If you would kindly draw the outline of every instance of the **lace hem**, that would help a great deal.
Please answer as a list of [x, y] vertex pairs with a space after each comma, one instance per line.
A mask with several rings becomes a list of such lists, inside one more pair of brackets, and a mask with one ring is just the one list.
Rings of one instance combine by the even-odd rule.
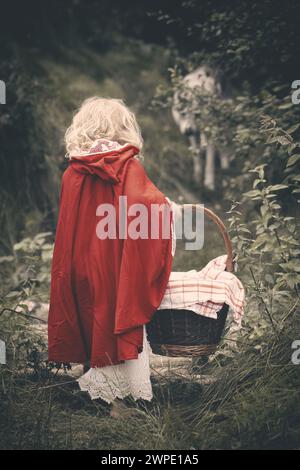
[[153, 397], [150, 376], [150, 369], [149, 360], [151, 348], [148, 342], [146, 330], [144, 325], [143, 336], [143, 351], [139, 354], [137, 359], [127, 360], [123, 364], [101, 367], [103, 368], [92, 368], [77, 380], [81, 390], [89, 393], [91, 399], [96, 399], [100, 398], [109, 404], [117, 398], [123, 399], [127, 396], [131, 395], [135, 400], [140, 399], [151, 401]]
[[112, 387], [112, 384], [104, 384], [94, 383], [87, 378], [82, 377], [77, 380], [79, 384], [81, 391], [87, 392], [92, 400], [101, 399], [107, 403], [113, 402], [116, 398], [123, 399], [126, 397], [131, 396], [135, 401], [140, 399], [151, 401], [153, 397], [151, 383], [149, 388], [149, 382], [139, 383], [140, 388], [137, 388], [134, 390], [129, 386], [125, 384], [121, 386]]

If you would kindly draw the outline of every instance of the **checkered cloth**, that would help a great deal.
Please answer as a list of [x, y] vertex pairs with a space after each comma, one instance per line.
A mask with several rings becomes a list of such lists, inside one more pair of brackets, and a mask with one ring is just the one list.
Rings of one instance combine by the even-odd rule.
[[232, 273], [225, 271], [227, 255], [223, 255], [214, 259], [210, 262], [200, 271], [193, 270], [186, 272], [172, 272], [162, 301], [159, 309], [187, 309], [204, 316], [216, 319], [217, 313], [225, 303], [231, 307], [234, 321], [240, 326], [243, 312], [245, 294], [243, 286], [237, 277]]

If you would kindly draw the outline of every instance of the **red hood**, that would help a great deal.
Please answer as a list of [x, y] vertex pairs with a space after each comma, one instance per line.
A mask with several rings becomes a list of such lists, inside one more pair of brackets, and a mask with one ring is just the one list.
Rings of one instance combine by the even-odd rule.
[[128, 159], [132, 158], [139, 153], [139, 149], [131, 144], [127, 144], [119, 149], [103, 152], [99, 152], [78, 156], [71, 156], [69, 162], [73, 169], [81, 173], [96, 175], [103, 180], [112, 182], [113, 184], [120, 182], [119, 176], [118, 176]]

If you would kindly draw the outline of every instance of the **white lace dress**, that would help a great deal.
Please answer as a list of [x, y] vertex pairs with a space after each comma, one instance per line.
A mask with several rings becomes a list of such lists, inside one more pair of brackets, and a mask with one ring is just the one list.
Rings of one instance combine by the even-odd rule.
[[108, 403], [110, 403], [117, 398], [122, 399], [130, 395], [136, 400], [140, 398], [146, 400], [151, 401], [153, 396], [150, 375], [149, 354], [151, 349], [147, 339], [146, 330], [144, 326], [143, 345], [143, 351], [139, 354], [137, 359], [126, 361], [119, 365], [106, 366], [101, 368], [92, 368], [77, 380], [81, 389], [89, 393], [91, 399], [96, 399], [100, 398]]

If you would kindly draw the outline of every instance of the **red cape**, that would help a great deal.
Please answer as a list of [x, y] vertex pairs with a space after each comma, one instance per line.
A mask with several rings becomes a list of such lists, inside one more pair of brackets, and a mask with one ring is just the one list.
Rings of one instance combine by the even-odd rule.
[[[142, 350], [143, 338], [143, 325], [150, 321], [153, 314], [161, 302], [170, 274], [172, 262], [171, 245], [171, 234], [164, 240], [160, 231], [158, 239], [98, 239], [96, 232], [96, 227], [100, 219], [95, 213], [99, 204], [108, 203], [115, 207], [118, 221], [118, 206], [119, 196], [127, 196], [128, 206], [135, 203], [142, 203], [150, 210], [150, 204], [167, 204], [166, 198], [148, 178], [142, 165], [137, 159], [133, 158], [138, 152], [137, 148], [128, 144], [120, 149], [71, 159], [70, 164], [63, 176], [60, 200], [60, 207], [52, 265], [51, 290], [48, 326], [49, 350], [49, 360], [56, 362], [74, 362], [83, 363], [90, 361], [91, 367], [100, 367], [112, 364], [117, 364], [129, 359], [135, 359]], [[149, 218], [149, 234], [151, 225]], [[134, 218], [128, 217], [128, 222]]]

